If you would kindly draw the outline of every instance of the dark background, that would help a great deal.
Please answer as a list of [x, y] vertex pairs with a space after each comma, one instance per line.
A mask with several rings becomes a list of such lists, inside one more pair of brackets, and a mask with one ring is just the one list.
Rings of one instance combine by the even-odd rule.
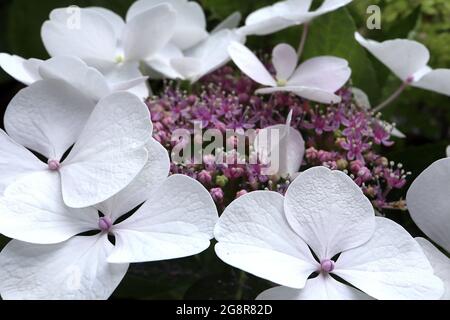
[[[365, 52], [353, 39], [353, 33], [357, 30], [374, 39], [383, 40], [394, 38], [411, 38], [422, 42], [430, 49], [432, 56], [431, 67], [450, 68], [450, 1], [446, 0], [385, 0], [356, 0], [352, 5], [314, 20], [305, 50], [304, 58], [325, 54], [338, 56], [348, 59], [352, 68], [354, 85], [366, 91], [374, 105], [382, 101], [401, 84], [387, 69]], [[159, 263], [144, 264], [133, 267], [115, 294], [113, 298], [217, 298], [226, 299], [253, 298], [264, 289], [271, 287], [268, 283], [226, 266], [218, 261], [211, 249], [197, 257]], [[398, 123], [399, 129], [407, 135], [407, 139], [397, 140], [395, 146], [384, 151], [387, 158], [403, 163], [406, 169], [412, 172], [411, 180], [434, 161], [445, 156], [445, 148], [450, 142], [450, 97], [418, 89], [408, 89], [384, 114], [385, 119]], [[124, 16], [132, 0], [0, 0], [0, 51], [29, 58], [33, 57], [44, 59], [48, 57], [40, 39], [40, 28], [52, 9], [74, 4], [81, 6], [104, 6]], [[237, 9], [245, 16], [257, 8], [275, 2], [271, 0], [200, 0], [208, 15], [210, 28]], [[297, 46], [302, 28], [294, 27], [268, 37], [251, 37], [248, 42], [251, 48], [269, 52], [276, 43], [287, 42]], [[1, 115], [16, 92], [23, 87], [0, 70], [0, 111]], [[382, 30], [369, 31], [365, 29], [366, 9], [369, 4], [378, 4], [382, 9]], [[414, 235], [420, 234], [409, 218], [407, 212], [395, 212], [389, 217], [402, 223]], [[405, 196], [406, 188], [398, 196]], [[315, 1], [314, 6], [320, 5], [320, 1]]]

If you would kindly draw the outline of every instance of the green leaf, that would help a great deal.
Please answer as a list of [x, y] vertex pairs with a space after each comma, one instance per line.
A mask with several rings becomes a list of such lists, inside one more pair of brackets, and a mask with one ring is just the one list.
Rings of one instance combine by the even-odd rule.
[[414, 30], [415, 30], [421, 18], [422, 14], [422, 10], [420, 4], [409, 15], [402, 19], [397, 20], [395, 23], [388, 28], [385, 34], [387, 39], [404, 38], [408, 38], [409, 34]]
[[352, 78], [353, 84], [366, 92], [372, 100], [379, 97], [380, 91], [375, 71], [364, 49], [358, 44], [354, 38], [354, 34], [356, 30], [356, 24], [346, 8], [343, 8], [334, 12], [321, 17], [313, 22], [310, 28], [310, 32], [305, 46], [304, 59], [311, 58], [323, 55], [330, 55], [340, 57], [348, 60], [352, 69]]
[[1, 250], [7, 245], [10, 240], [11, 239], [4, 237], [6, 236], [0, 235], [0, 250]]

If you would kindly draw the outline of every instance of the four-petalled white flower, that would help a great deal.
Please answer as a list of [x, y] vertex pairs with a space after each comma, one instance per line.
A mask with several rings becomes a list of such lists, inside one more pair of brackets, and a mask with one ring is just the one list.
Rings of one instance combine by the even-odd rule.
[[[0, 232], [15, 239], [8, 244], [0, 255], [0, 291], [3, 299], [108, 299], [126, 274], [130, 263], [148, 262], [179, 258], [197, 254], [208, 248], [213, 237], [213, 229], [218, 217], [215, 205], [207, 190], [198, 182], [186, 176], [176, 175], [167, 178], [170, 164], [167, 151], [155, 140], [148, 142], [149, 160], [137, 178], [121, 192], [94, 208], [72, 209], [65, 205], [61, 196], [61, 186], [57, 175], [48, 175], [42, 172], [21, 178], [8, 188], [0, 202]], [[136, 212], [129, 216], [137, 208]]]
[[389, 104], [401, 94], [408, 86], [412, 86], [450, 96], [450, 69], [437, 69], [433, 70], [428, 64], [430, 58], [430, 54], [427, 48], [422, 44], [413, 40], [401, 39], [388, 40], [383, 42], [379, 42], [372, 40], [367, 40], [358, 33], [355, 33], [356, 40], [388, 68], [399, 78], [403, 81], [402, 85], [392, 96], [379, 106], [375, 108], [375, 111], [379, 111]]
[[50, 19], [43, 24], [41, 33], [43, 42], [48, 52], [52, 57], [63, 56], [75, 56], [85, 61], [88, 65], [96, 68], [106, 76], [110, 81], [117, 82], [128, 81], [142, 76], [140, 69], [140, 63], [152, 57], [170, 41], [175, 31], [176, 14], [171, 5], [164, 3], [152, 7], [141, 13], [129, 16], [126, 22], [119, 16], [113, 12], [103, 8], [80, 8], [80, 26], [73, 26], [69, 24], [71, 12], [63, 8], [53, 10], [50, 15]]
[[246, 47], [239, 43], [235, 42], [229, 46], [228, 51], [233, 61], [242, 71], [256, 82], [268, 87], [256, 90], [257, 94], [269, 94], [282, 91], [291, 92], [299, 96], [316, 102], [325, 103], [339, 103], [342, 98], [335, 94], [350, 78], [351, 71], [346, 60], [339, 58], [326, 56], [313, 58], [304, 62], [297, 67], [298, 56], [294, 48], [286, 44], [281, 44], [276, 46], [273, 51], [272, 60], [273, 65], [276, 71], [276, 78], [274, 78], [260, 60]]
[[[449, 254], [450, 252], [450, 182], [450, 158], [444, 158], [434, 163], [425, 170], [413, 183], [407, 193], [407, 205], [412, 218], [421, 230], [438, 245]], [[436, 275], [441, 278], [444, 283], [445, 288], [445, 292], [441, 299], [450, 300], [450, 259], [430, 242], [423, 238], [417, 238], [417, 240], [422, 247], [430, 262], [434, 269]]]
[[[443, 293], [443, 283], [433, 275], [433, 270], [417, 242], [399, 225], [388, 219], [375, 217], [372, 205], [359, 188], [348, 176], [339, 171], [332, 171], [324, 167], [315, 167], [300, 174], [290, 185], [285, 197], [275, 192], [259, 191], [242, 196], [228, 206], [216, 225], [215, 236], [217, 240], [216, 253], [225, 263], [284, 286], [268, 290], [260, 295], [259, 299], [363, 299], [371, 297], [377, 299], [438, 299]], [[333, 277], [339, 277], [354, 286], [345, 285]], [[317, 272], [318, 276], [308, 280], [310, 276]]]
[[[67, 83], [57, 80], [41, 80], [22, 90], [11, 101], [6, 111], [4, 121], [6, 132], [0, 130], [0, 193], [4, 192], [11, 183], [23, 176], [41, 172], [49, 176], [55, 176], [60, 182], [64, 200], [67, 205], [76, 208], [91, 206], [107, 199], [120, 191], [130, 183], [141, 170], [147, 161], [148, 153], [145, 147], [152, 134], [152, 125], [148, 108], [139, 98], [132, 94], [125, 92], [114, 93], [104, 98], [96, 105]], [[42, 162], [30, 150], [36, 152], [47, 159], [47, 163]], [[42, 197], [41, 202], [47, 201]]]

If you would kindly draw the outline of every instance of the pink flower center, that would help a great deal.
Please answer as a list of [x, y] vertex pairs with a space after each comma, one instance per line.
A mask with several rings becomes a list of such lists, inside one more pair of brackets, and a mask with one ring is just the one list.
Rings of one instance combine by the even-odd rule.
[[98, 225], [99, 229], [104, 232], [109, 232], [111, 229], [113, 225], [112, 220], [108, 217], [101, 217], [99, 220]]
[[48, 169], [52, 171], [58, 171], [61, 167], [60, 162], [58, 160], [54, 160], [50, 159], [49, 161], [48, 159]]
[[321, 272], [328, 273], [332, 272], [334, 270], [335, 266], [335, 262], [331, 260], [327, 259], [323, 260], [322, 259], [320, 266], [321, 264]]

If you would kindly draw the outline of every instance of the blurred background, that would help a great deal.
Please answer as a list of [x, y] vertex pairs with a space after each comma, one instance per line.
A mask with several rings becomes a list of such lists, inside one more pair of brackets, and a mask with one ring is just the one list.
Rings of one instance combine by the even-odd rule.
[[[350, 62], [353, 71], [352, 82], [367, 93], [374, 106], [395, 92], [400, 83], [390, 72], [357, 44], [352, 35], [357, 29], [367, 37], [380, 41], [395, 38], [410, 38], [421, 42], [429, 48], [432, 57], [430, 65], [434, 68], [450, 68], [450, 0], [356, 0], [347, 7], [321, 17], [313, 22], [303, 58], [326, 54], [343, 57]], [[226, 299], [253, 298], [261, 291], [270, 285], [224, 265], [217, 260], [211, 251], [194, 258], [135, 266], [115, 294], [113, 298], [132, 298], [136, 297], [157, 298], [217, 298]], [[424, 169], [433, 162], [445, 156], [445, 147], [450, 144], [450, 97], [418, 89], [410, 88], [394, 103], [384, 110], [384, 118], [397, 124], [398, 128], [406, 135], [407, 139], [397, 139], [394, 147], [385, 150], [385, 154], [389, 159], [403, 163], [405, 168], [413, 173], [410, 182]], [[0, 0], [0, 51], [28, 58], [49, 58], [40, 39], [40, 28], [52, 9], [69, 5], [106, 7], [124, 16], [133, 0]], [[277, 2], [273, 0], [198, 0], [206, 11], [210, 28], [235, 11], [240, 11], [245, 17], [257, 8]], [[302, 28], [294, 27], [267, 37], [250, 37], [248, 43], [251, 48], [269, 53], [275, 44], [285, 42], [298, 45]], [[0, 70], [0, 110], [1, 116], [10, 100], [22, 86]], [[367, 6], [377, 4], [382, 10], [382, 30], [366, 30], [366, 22], [368, 18]], [[401, 221], [415, 236], [420, 233], [411, 222], [406, 213], [396, 212], [391, 218]], [[320, 6], [321, 0], [315, 0], [313, 6]], [[407, 188], [399, 195], [404, 196]]]

